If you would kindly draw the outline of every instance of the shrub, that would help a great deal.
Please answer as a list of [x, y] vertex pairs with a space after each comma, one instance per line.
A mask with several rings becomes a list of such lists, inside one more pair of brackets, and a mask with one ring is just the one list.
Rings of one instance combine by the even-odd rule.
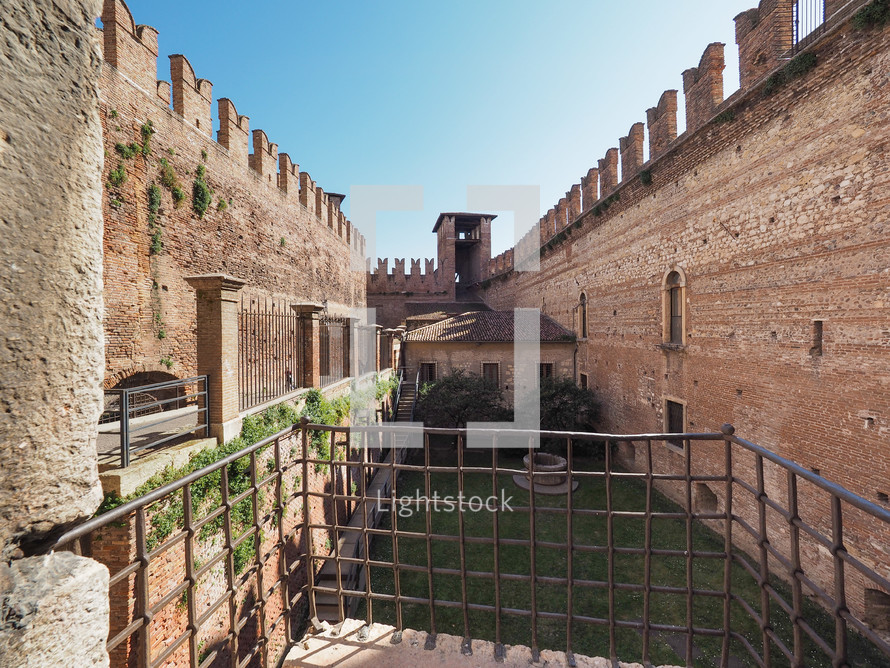
[[185, 194], [183, 190], [178, 186], [174, 186], [171, 190], [174, 202], [174, 207], [177, 208], [181, 205], [181, 203], [185, 198]]
[[854, 29], [859, 30], [863, 30], [875, 27], [882, 27], [890, 23], [890, 0], [875, 0], [859, 10], [853, 17], [852, 22]]
[[125, 183], [127, 179], [126, 171], [123, 163], [120, 163], [117, 169], [110, 171], [109, 176], [109, 187], [119, 187]]
[[205, 180], [206, 170], [204, 164], [199, 164], [196, 173], [196, 177], [193, 182], [192, 195], [192, 205], [193, 209], [199, 218], [203, 218], [212, 201], [212, 191]]
[[763, 92], [763, 96], [770, 96], [789, 82], [804, 75], [816, 66], [817, 62], [817, 57], [815, 53], [807, 52], [799, 55], [793, 59], [781, 70], [772, 74], [767, 80], [764, 85]]
[[652, 184], [652, 173], [650, 169], [640, 171], [640, 179], [643, 186], [648, 186]]

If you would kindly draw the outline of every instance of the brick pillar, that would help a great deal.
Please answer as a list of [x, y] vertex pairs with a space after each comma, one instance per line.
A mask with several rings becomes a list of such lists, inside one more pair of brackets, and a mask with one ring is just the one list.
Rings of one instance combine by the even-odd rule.
[[582, 203], [583, 211], [587, 211], [593, 208], [593, 206], [598, 199], [598, 189], [599, 177], [598, 168], [591, 168], [585, 177], [582, 177], [581, 183], [582, 199]]
[[245, 284], [243, 280], [222, 274], [208, 274], [189, 277], [185, 279], [196, 292], [197, 324], [197, 365], [199, 374], [208, 376], [210, 432], [220, 442], [225, 442], [237, 436], [240, 432], [241, 424], [239, 402], [240, 396], [238, 378], [238, 335], [239, 293]]
[[[791, 48], [793, 39], [793, 12], [794, 0], [763, 0], [758, 7], [742, 13], [735, 17], [736, 31], [736, 40], [739, 50], [740, 77], [741, 89], [747, 89], [756, 83], [759, 79], [778, 66], [783, 55]], [[825, 16], [828, 17], [836, 9], [830, 1], [825, 2]]]
[[677, 90], [667, 90], [662, 95], [656, 107], [651, 108], [647, 110], [647, 121], [649, 133], [649, 159], [653, 160], [662, 154], [670, 143], [677, 137]]
[[320, 327], [319, 314], [324, 308], [321, 304], [309, 303], [292, 305], [292, 309], [301, 317], [302, 323], [301, 327], [302, 335], [303, 363], [303, 371], [302, 386], [316, 388], [320, 386]]
[[642, 167], [644, 155], [644, 127], [643, 123], [635, 123], [630, 130], [628, 136], [620, 138], [619, 142], [621, 163], [622, 167], [621, 177], [623, 182], [625, 182], [638, 173]]

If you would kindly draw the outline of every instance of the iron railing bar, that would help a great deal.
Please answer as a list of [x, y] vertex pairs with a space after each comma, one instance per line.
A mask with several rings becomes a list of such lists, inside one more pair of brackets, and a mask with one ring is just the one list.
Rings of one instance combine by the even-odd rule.
[[[367, 620], [368, 627], [373, 624], [373, 611], [371, 583], [370, 556], [370, 542], [368, 534], [368, 510], [367, 489], [368, 475], [373, 469], [366, 466], [369, 457], [368, 434], [362, 434], [363, 446], [361, 450], [362, 460], [362, 466], [360, 478], [360, 484], [362, 520], [363, 558], [366, 588], [364, 597], [366, 602]], [[308, 512], [304, 503], [304, 512], [307, 516], [307, 527], [308, 525]], [[376, 512], [381, 513], [381, 509], [377, 507]]]
[[222, 605], [227, 602], [232, 594], [227, 590], [208, 606], [208, 609], [203, 612], [197, 619], [196, 623], [198, 627], [203, 626]]
[[131, 623], [114, 636], [107, 641], [106, 646], [106, 651], [110, 653], [122, 642], [127, 639], [144, 626], [144, 621], [142, 618], [138, 618]]
[[651, 664], [650, 645], [651, 623], [650, 615], [652, 586], [651, 579], [652, 533], [652, 504], [653, 484], [652, 475], [653, 471], [652, 448], [652, 441], [646, 439], [646, 474], [644, 548], [643, 614], [642, 653], [643, 663], [647, 666]]
[[[609, 613], [609, 656], [613, 663], [617, 663], [617, 646], [615, 616], [616, 609], [615, 605], [614, 540], [614, 531], [613, 518], [611, 514], [607, 514], [606, 518], [607, 554], [608, 607]], [[610, 473], [612, 469], [612, 443], [606, 440], [605, 447], [605, 492], [607, 513], [613, 512], [612, 481]]]
[[109, 578], [109, 589], [113, 588], [117, 584], [134, 573], [137, 572], [140, 567], [140, 562], [135, 561], [113, 575]]
[[850, 565], [875, 583], [881, 587], [890, 591], [890, 580], [873, 571], [857, 558], [845, 551], [839, 553], [839, 558], [845, 563]]
[[[287, 542], [285, 535], [285, 509], [283, 497], [284, 473], [282, 468], [281, 445], [281, 439], [275, 440], [273, 455], [277, 477], [275, 487], [276, 517], [278, 532], [278, 543], [276, 547], [278, 551], [278, 581], [276, 585], [281, 584], [282, 613], [285, 617], [285, 624], [284, 635], [289, 643], [292, 639], [291, 609], [290, 603], [286, 548]], [[277, 620], [274, 626], [277, 626]]]
[[136, 574], [136, 599], [134, 607], [134, 617], [142, 617], [143, 623], [139, 630], [138, 643], [138, 654], [143, 666], [149, 666], [151, 662], [151, 630], [150, 626], [152, 617], [149, 608], [150, 601], [148, 571], [149, 560], [146, 548], [146, 537], [145, 532], [146, 524], [145, 509], [143, 505], [136, 509], [136, 524], [135, 528], [136, 548], [136, 558], [140, 564], [140, 568]]
[[150, 668], [158, 668], [164, 664], [168, 658], [186, 642], [191, 637], [192, 633], [190, 630], [186, 630], [168, 645], [164, 649], [153, 661], [149, 664]]
[[530, 572], [531, 594], [530, 598], [531, 606], [531, 620], [532, 640], [531, 649], [533, 662], [537, 662], [539, 655], [538, 634], [537, 583], [536, 542], [537, 538], [536, 529], [535, 494], [534, 490], [536, 469], [534, 441], [531, 435], [528, 440], [529, 474], [529, 524]]
[[737, 632], [733, 632], [733, 638], [741, 644], [746, 650], [751, 658], [755, 663], [758, 668], [764, 668], [765, 664], [759, 654], [747, 638]]
[[235, 594], [237, 590], [235, 583], [234, 554], [235, 546], [233, 542], [233, 535], [231, 522], [232, 508], [229, 498], [229, 487], [228, 466], [221, 468], [220, 488], [221, 494], [221, 504], [225, 511], [223, 517], [224, 545], [223, 547], [227, 554], [225, 568], [226, 589], [229, 602], [228, 610], [229, 616], [229, 628], [231, 632], [230, 666], [235, 667], [237, 663], [239, 644], [238, 634], [235, 630], [237, 622], [237, 607], [235, 601]]
[[61, 535], [48, 549], [53, 550], [123, 517], [140, 508], [144, 508], [161, 499], [177, 491], [186, 485], [223, 468], [249, 454], [272, 443], [276, 439], [284, 436], [299, 429], [300, 425], [296, 424], [239, 451], [223, 458], [203, 468], [186, 475], [181, 478], [156, 489], [144, 495], [91, 519]]
[[855, 627], [857, 631], [871, 642], [890, 658], [890, 643], [880, 636], [867, 624], [857, 618], [849, 612], [841, 613], [847, 621]]
[[[499, 505], [492, 514], [493, 554], [493, 576], [495, 595], [495, 661], [502, 660], [505, 655], [505, 651], [502, 641], [502, 630], [501, 619], [502, 609], [501, 598], [500, 543], [500, 515], [501, 509]], [[499, 472], [498, 467], [498, 436], [494, 435], [492, 443], [492, 490], [493, 498], [499, 499], [500, 487], [498, 481]]]
[[[391, 525], [392, 531], [393, 559], [393, 568], [394, 586], [396, 594], [395, 609], [396, 607], [396, 630], [400, 635], [403, 630], [401, 592], [398, 551], [398, 512], [393, 512]], [[398, 499], [397, 484], [397, 480], [398, 476], [396, 466], [397, 453], [395, 445], [395, 435], [391, 435], [389, 460], [390, 468], [390, 479], [391, 499]], [[394, 503], [393, 510], [395, 510]]]
[[261, 640], [261, 660], [264, 667], [269, 665], [268, 649], [269, 639], [266, 621], [266, 592], [264, 586], [264, 573], [262, 557], [262, 544], [261, 535], [259, 487], [257, 483], [257, 450], [250, 452], [250, 463], [249, 474], [252, 496], [252, 519], [254, 536], [253, 540], [254, 554], [254, 567], [256, 571], [256, 592], [259, 606], [257, 623]]
[[[132, 406], [130, 411], [141, 411], [175, 402], [181, 402], [206, 395], [208, 391], [204, 390], [193, 393], [155, 401], [137, 406]], [[130, 394], [141, 393], [141, 388], [132, 388]], [[198, 408], [196, 403], [191, 405], [184, 406], [181, 408]], [[153, 413], [137, 417], [148, 417], [159, 413]], [[160, 411], [162, 413], [168, 411]], [[135, 417], [130, 419], [136, 419]]]
[[732, 442], [794, 473], [800, 478], [808, 481], [823, 490], [856, 508], [865, 512], [884, 522], [890, 523], [890, 511], [859, 496], [839, 485], [827, 480], [805, 468], [766, 449], [736, 436], [731, 436]]
[[833, 658], [833, 668], [842, 668], [848, 665], [847, 628], [843, 613], [848, 612], [846, 602], [844, 561], [840, 555], [846, 551], [844, 544], [842, 509], [840, 498], [832, 494], [831, 503], [832, 547], [831, 552], [834, 563], [834, 595], [835, 603], [833, 611], [835, 618], [835, 650]]
[[[433, 565], [432, 546], [432, 511], [429, 503], [425, 504], [425, 534], [427, 565], [428, 575], [427, 579], [429, 600], [430, 600], [430, 634], [434, 644], [437, 633], [435, 605], [431, 602], [435, 600], [434, 591]], [[431, 489], [430, 468], [430, 453], [429, 434], [424, 433], [424, 475], [425, 495], [429, 499]]]
[[[461, 576], [461, 597], [463, 604], [463, 619], [464, 629], [463, 640], [467, 647], [470, 642], [470, 626], [469, 621], [467, 576], [465, 519], [463, 510], [459, 508], [458, 517], [458, 532], [460, 540], [458, 544]], [[465, 437], [458, 435], [457, 440], [457, 470], [458, 498], [464, 498], [464, 478], [463, 465], [465, 453], [464, 448], [466, 444]]]
[[[573, 644], [573, 633], [574, 591], [574, 572], [573, 549], [574, 538], [573, 531], [573, 453], [573, 439], [567, 439], [566, 444], [567, 475], [566, 508], [566, 528], [567, 532], [566, 547], [566, 572], [567, 576], [566, 599], [566, 610], [567, 614], [566, 625], [566, 650], [567, 660], [570, 665], [574, 663]], [[531, 493], [535, 490], [532, 485]]]
[[733, 431], [731, 425], [725, 424], [721, 430], [724, 434], [724, 464], [725, 468], [724, 507], [724, 551], [726, 555], [724, 562], [723, 585], [724, 590], [723, 617], [724, 634], [721, 645], [721, 655], [720, 664], [721, 668], [728, 668], [730, 660], [731, 641], [732, 595], [732, 553], [733, 549], [732, 536], [733, 500], [733, 471], [732, 442], [727, 438]]
[[685, 509], [686, 557], [685, 555], [686, 570], [685, 574], [687, 591], [686, 596], [686, 624], [687, 630], [685, 636], [685, 652], [687, 667], [692, 668], [693, 654], [693, 559], [692, 555], [693, 549], [692, 485], [691, 474], [692, 465], [691, 442], [684, 441]]
[[332, 543], [335, 568], [336, 587], [337, 591], [336, 596], [339, 620], [345, 620], [344, 607], [344, 602], [342, 593], [342, 574], [340, 558], [340, 533], [335, 526], [338, 525], [338, 516], [337, 501], [334, 497], [337, 488], [336, 435], [337, 432], [331, 430], [329, 442], [329, 456], [330, 454], [329, 468], [331, 475], [331, 484], [330, 503], [333, 514], [334, 526], [332, 530]]
[[187, 629], [190, 633], [189, 644], [190, 666], [198, 666], [198, 657], [197, 634], [200, 627], [197, 621], [196, 596], [196, 586], [194, 544], [194, 540], [196, 533], [193, 524], [193, 505], [191, 489], [191, 485], [186, 485], [183, 489], [183, 524], [187, 535], [185, 541], [185, 557], [187, 609]]

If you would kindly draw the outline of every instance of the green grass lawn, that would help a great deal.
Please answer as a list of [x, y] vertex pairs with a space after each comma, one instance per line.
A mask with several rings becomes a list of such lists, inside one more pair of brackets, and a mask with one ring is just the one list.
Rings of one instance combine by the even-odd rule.
[[[531, 583], [504, 579], [505, 574], [530, 575], [530, 547], [500, 545], [501, 601], [503, 608], [531, 610]], [[536, 494], [536, 540], [565, 543], [568, 535], [565, 512], [547, 512], [544, 507], [566, 508], [566, 497]], [[573, 624], [573, 652], [586, 655], [609, 656], [609, 627], [577, 622]], [[686, 626], [686, 595], [652, 593], [650, 600], [651, 623]], [[643, 481], [613, 478], [612, 505], [614, 510], [645, 511], [646, 493]], [[609, 618], [607, 589], [574, 586], [574, 614], [603, 619]], [[654, 556], [651, 567], [651, 584], [686, 587], [686, 558]], [[653, 548], [684, 550], [686, 546], [686, 520], [653, 519]], [[606, 546], [607, 523], [605, 517], [575, 516], [573, 531], [574, 545]], [[723, 591], [723, 559], [695, 558], [693, 566], [693, 588]], [[574, 551], [574, 579], [606, 581], [608, 576], [607, 554]], [[532, 645], [531, 617], [503, 612], [501, 618], [501, 641], [506, 644]], [[720, 598], [696, 596], [693, 605], [694, 626], [723, 629], [723, 602]], [[606, 486], [601, 479], [584, 479], [573, 496], [574, 509], [606, 509]], [[614, 518], [615, 546], [644, 548], [645, 524], [641, 518]], [[536, 548], [537, 576], [567, 577], [567, 549]], [[683, 646], [686, 637], [653, 633], [649, 646], [653, 663], [683, 664], [671, 647]], [[645, 558], [641, 555], [615, 555], [614, 576], [616, 582], [643, 584]], [[538, 648], [566, 650], [566, 621], [538, 619]], [[888, 660], [859, 635], [850, 634], [852, 665], [867, 667], [888, 666]], [[499, 512], [499, 538], [530, 538], [529, 512]], [[643, 619], [643, 592], [615, 591], [616, 619], [634, 621]], [[566, 586], [537, 584], [537, 610], [565, 613], [567, 608]], [[616, 629], [617, 657], [627, 661], [639, 661], [642, 656], [642, 634], [634, 629]], [[465, 543], [466, 570], [494, 572], [493, 545]], [[749, 574], [738, 564], [732, 570], [732, 590], [760, 610], [760, 590]], [[427, 548], [425, 539], [398, 538], [399, 563], [427, 566]], [[433, 567], [460, 569], [460, 544], [441, 540], [432, 542]], [[493, 578], [467, 577], [467, 602], [495, 605], [495, 588]], [[457, 575], [435, 574], [433, 583], [436, 600], [462, 602], [461, 578]], [[437, 631], [464, 637], [462, 609], [436, 605]], [[464, 512], [465, 536], [493, 537], [492, 512]], [[733, 604], [732, 629], [744, 635], [760, 651], [760, 629], [739, 604]], [[470, 637], [495, 641], [495, 622], [493, 612], [470, 611]], [[722, 639], [695, 635], [694, 644], [700, 653], [694, 665], [713, 666], [719, 661]], [[428, 598], [428, 574], [400, 571], [401, 595]], [[701, 524], [693, 524], [693, 542], [695, 551], [722, 552], [723, 538]], [[430, 630], [429, 605], [402, 604], [403, 627]], [[830, 617], [807, 600], [807, 619], [831, 646], [834, 642], [834, 626]], [[492, 495], [492, 474], [464, 474], [465, 497]], [[458, 512], [432, 512], [432, 532], [459, 536]], [[401, 473], [396, 490], [398, 496], [413, 496], [418, 488], [423, 496], [424, 478], [421, 473]], [[529, 506], [529, 494], [515, 485], [510, 474], [499, 474], [498, 483], [512, 499], [511, 506]], [[456, 473], [431, 475], [431, 489], [441, 497], [459, 492]], [[392, 568], [371, 568], [372, 591], [394, 593], [394, 576]], [[791, 647], [791, 623], [776, 603], [772, 607], [772, 625]], [[373, 604], [373, 621], [396, 624], [395, 605], [377, 600]], [[399, 531], [426, 531], [426, 513], [397, 518]], [[372, 559], [392, 561], [392, 540], [377, 536], [372, 547]], [[830, 666], [830, 660], [811, 642], [807, 649], [807, 666]], [[500, 451], [498, 468], [522, 469], [521, 455]], [[655, 512], [678, 512], [682, 509], [656, 492], [651, 503]], [[575, 470], [602, 470], [602, 462], [576, 457]], [[491, 455], [467, 454], [466, 466], [490, 466]], [[731, 652], [746, 665], [755, 665], [741, 645], [734, 641]], [[790, 589], [778, 580], [772, 584], [790, 601]], [[788, 660], [774, 649], [774, 666], [788, 665]], [[367, 611], [363, 601], [358, 614], [365, 619]], [[432, 463], [454, 465], [453, 453], [446, 461]], [[381, 528], [392, 527], [388, 516]]]

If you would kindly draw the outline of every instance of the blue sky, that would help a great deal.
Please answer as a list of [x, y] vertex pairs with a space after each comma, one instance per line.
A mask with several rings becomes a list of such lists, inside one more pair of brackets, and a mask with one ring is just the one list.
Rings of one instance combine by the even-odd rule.
[[[273, 0], [198, 2], [163, 0], [131, 0], [128, 4], [137, 22], [159, 29], [159, 78], [169, 80], [168, 54], [184, 53], [199, 76], [213, 81], [214, 98], [229, 97], [250, 120], [250, 129], [262, 129], [327, 191], [347, 193], [352, 185], [421, 185], [424, 189], [424, 211], [379, 213], [376, 255], [383, 257], [434, 257], [436, 237], [430, 232], [439, 212], [465, 210], [467, 185], [539, 185], [544, 213], [639, 120], [667, 88], [680, 90], [679, 125], [684, 130], [681, 71], [696, 66], [708, 42], [726, 42], [725, 97], [739, 87], [733, 16], [757, 4], [756, 0], [639, 0], [635, 2], [493, 0], [277, 1]], [[513, 245], [512, 215], [503, 213], [493, 225], [494, 253]]]

